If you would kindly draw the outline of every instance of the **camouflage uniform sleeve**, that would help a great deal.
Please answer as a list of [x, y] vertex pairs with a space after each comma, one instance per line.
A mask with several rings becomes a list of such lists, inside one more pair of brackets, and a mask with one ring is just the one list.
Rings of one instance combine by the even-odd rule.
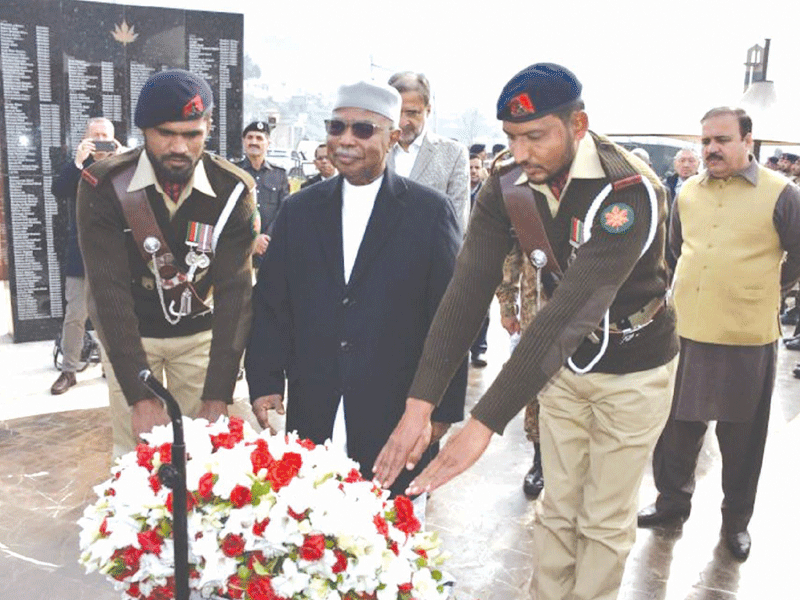
[[516, 316], [518, 312], [518, 297], [520, 289], [519, 283], [522, 270], [522, 253], [517, 241], [504, 260], [502, 281], [495, 292], [500, 305], [501, 316], [505, 317]]

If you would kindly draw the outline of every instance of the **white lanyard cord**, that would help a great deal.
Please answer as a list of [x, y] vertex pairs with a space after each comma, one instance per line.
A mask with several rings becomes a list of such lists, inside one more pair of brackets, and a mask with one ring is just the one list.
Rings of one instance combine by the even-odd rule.
[[[567, 364], [573, 372], [580, 375], [588, 373], [600, 360], [607, 350], [610, 334], [610, 313], [608, 309], [603, 316], [603, 337], [599, 351], [593, 359], [584, 367], [577, 367], [570, 356], [567, 360]], [[645, 244], [639, 256], [641, 258], [650, 247], [656, 235], [658, 219], [658, 208], [656, 195], [652, 184], [646, 176], [642, 176], [641, 180], [648, 193], [651, 211], [650, 226]], [[604, 187], [593, 201], [587, 213], [585, 222], [589, 225], [586, 230], [586, 236], [583, 244], [591, 238], [591, 225], [600, 206], [610, 193], [613, 185], [609, 184]]]

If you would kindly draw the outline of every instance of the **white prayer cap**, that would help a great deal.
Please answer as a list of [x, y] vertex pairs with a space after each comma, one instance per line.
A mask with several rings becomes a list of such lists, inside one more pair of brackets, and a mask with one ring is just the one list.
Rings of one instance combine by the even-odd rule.
[[341, 86], [338, 91], [333, 110], [341, 108], [358, 108], [374, 112], [390, 119], [395, 126], [399, 124], [401, 112], [402, 99], [398, 91], [389, 85], [368, 81], [360, 81], [353, 84]]

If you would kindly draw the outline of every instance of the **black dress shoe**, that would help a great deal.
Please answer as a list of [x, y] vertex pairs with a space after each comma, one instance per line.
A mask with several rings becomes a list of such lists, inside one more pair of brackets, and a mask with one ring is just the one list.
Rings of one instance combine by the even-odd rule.
[[796, 378], [800, 379], [800, 364], [799, 364], [795, 366], [793, 370], [793, 376]]
[[795, 336], [797, 337], [784, 338], [784, 344], [787, 349], [794, 350], [800, 350], [800, 336]]
[[791, 309], [781, 314], [780, 319], [781, 324], [786, 325], [796, 325], [798, 322], [798, 311]]
[[472, 355], [471, 364], [477, 367], [484, 367], [488, 364], [484, 353], [477, 353]]
[[723, 536], [726, 546], [734, 557], [738, 560], [743, 561], [748, 558], [751, 546], [751, 539], [747, 530], [735, 532], [724, 532]]
[[76, 384], [76, 377], [74, 372], [63, 371], [51, 387], [51, 395], [59, 395], [65, 393], [68, 389]]
[[689, 516], [689, 509], [658, 509], [655, 503], [638, 512], [637, 519], [638, 527], [651, 527], [674, 522], [683, 521]]
[[523, 490], [526, 496], [533, 499], [537, 498], [540, 494], [544, 487], [544, 480], [540, 461], [535, 461], [532, 467], [525, 476], [523, 482]]

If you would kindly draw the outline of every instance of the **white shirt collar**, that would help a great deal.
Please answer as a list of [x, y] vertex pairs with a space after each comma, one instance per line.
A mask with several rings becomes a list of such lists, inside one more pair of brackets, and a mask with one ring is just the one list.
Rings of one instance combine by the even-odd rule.
[[343, 254], [344, 276], [345, 282], [349, 281], [350, 276], [380, 188], [384, 177], [384, 173], [374, 181], [361, 187], [353, 185], [343, 178], [342, 189], [342, 232]]
[[[569, 170], [567, 181], [561, 192], [562, 198], [573, 179], [601, 179], [605, 177], [594, 140], [588, 132], [579, 142], [575, 156]], [[552, 191], [547, 183], [538, 184], [529, 182], [526, 174], [523, 170], [519, 178], [515, 181], [515, 185], [522, 185], [527, 183], [534, 189], [544, 194], [553, 215], [555, 215], [559, 204]]]
[[417, 137], [409, 146], [407, 150], [402, 147], [398, 142], [393, 149], [394, 165], [394, 169], [400, 176], [409, 177], [421, 149], [424, 139], [427, 134], [427, 121], [421, 133]]

